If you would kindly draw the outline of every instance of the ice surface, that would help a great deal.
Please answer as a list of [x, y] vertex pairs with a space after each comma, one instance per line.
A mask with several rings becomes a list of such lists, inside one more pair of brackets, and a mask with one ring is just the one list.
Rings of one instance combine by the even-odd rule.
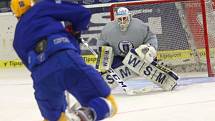
[[[104, 121], [215, 121], [215, 78], [202, 77], [184, 78], [179, 81], [179, 85], [174, 91], [170, 92], [166, 92], [160, 91], [160, 89], [156, 87], [156, 90], [152, 92], [137, 96], [127, 96], [121, 92], [120, 88], [113, 91], [115, 95], [119, 110], [116, 116], [112, 118], [107, 119]], [[0, 121], [43, 121], [39, 111], [36, 103], [34, 99], [32, 83], [29, 73], [26, 73], [26, 70], [1, 70], [0, 73]], [[140, 78], [128, 82], [128, 85], [133, 88], [138, 88], [147, 85], [151, 85], [151, 83]]]

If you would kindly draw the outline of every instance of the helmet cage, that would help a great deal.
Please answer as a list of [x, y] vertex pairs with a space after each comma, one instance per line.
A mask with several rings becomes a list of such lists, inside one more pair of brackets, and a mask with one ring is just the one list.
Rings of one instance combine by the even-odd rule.
[[131, 14], [128, 9], [124, 7], [120, 7], [117, 11], [116, 13], [115, 20], [119, 25], [121, 31], [127, 31], [129, 25], [131, 20]]

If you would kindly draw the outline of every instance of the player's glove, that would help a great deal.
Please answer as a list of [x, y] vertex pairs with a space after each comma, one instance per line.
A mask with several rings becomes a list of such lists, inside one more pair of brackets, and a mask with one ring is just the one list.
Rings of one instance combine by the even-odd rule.
[[149, 44], [145, 44], [141, 45], [137, 48], [135, 50], [137, 54], [140, 58], [142, 60], [145, 62], [150, 63], [153, 61], [156, 56], [157, 52], [154, 47]]
[[80, 42], [81, 44], [81, 32], [79, 31], [74, 31], [73, 28], [72, 23], [68, 21], [67, 21], [63, 23], [66, 25], [65, 26], [65, 30], [77, 39], [79, 43]]

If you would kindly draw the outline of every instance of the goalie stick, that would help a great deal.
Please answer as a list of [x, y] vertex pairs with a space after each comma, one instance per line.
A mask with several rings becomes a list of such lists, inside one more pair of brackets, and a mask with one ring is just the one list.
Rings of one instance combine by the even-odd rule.
[[116, 81], [127, 95], [135, 95], [142, 94], [148, 92], [150, 92], [152, 89], [150, 85], [150, 87], [146, 87], [138, 89], [132, 89], [128, 88], [128, 87], [125, 82], [125, 81], [121, 79], [119, 75], [111, 68], [108, 70], [108, 74], [112, 77], [112, 80], [113, 78], [115, 82]]
[[[153, 89], [148, 87], [147, 87], [139, 89], [132, 89], [128, 88], [128, 87], [124, 80], [122, 80], [118, 74], [111, 68], [110, 67], [108, 71], [109, 75], [113, 78], [111, 79], [115, 79], [113, 80], [116, 81], [127, 95], [135, 95], [142, 94], [148, 92], [149, 92]], [[81, 40], [84, 46], [87, 47], [90, 52], [92, 52], [93, 56], [94, 54], [96, 58], [98, 58], [98, 54], [90, 47], [89, 46], [87, 42], [82, 38]]]

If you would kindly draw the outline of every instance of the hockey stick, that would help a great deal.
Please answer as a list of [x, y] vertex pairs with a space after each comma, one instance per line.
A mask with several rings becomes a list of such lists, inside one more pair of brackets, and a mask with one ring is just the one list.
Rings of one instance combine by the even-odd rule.
[[[118, 74], [111, 68], [108, 70], [110, 76], [115, 80], [113, 81], [117, 81], [117, 82], [121, 87], [126, 94], [129, 95], [133, 95], [142, 94], [148, 92], [149, 92], [153, 89], [151, 87], [138, 89], [129, 89], [124, 80], [122, 80]], [[93, 50], [83, 38], [81, 38], [81, 40], [84, 46], [87, 47], [90, 52], [94, 55], [95, 55], [96, 58], [98, 58], [98, 54]]]
[[128, 88], [128, 87], [124, 80], [120, 78], [120, 77], [111, 67], [108, 71], [109, 74], [114, 80], [115, 81], [120, 85], [124, 92], [128, 95], [136, 95], [141, 94], [152, 91], [153, 87], [152, 89], [151, 86], [146, 88], [147, 87], [138, 89], [132, 89]]
[[98, 58], [98, 54], [90, 47], [89, 46], [87, 42], [82, 38], [81, 39], [81, 40], [83, 44], [83, 46], [84, 44], [86, 48], [87, 47], [90, 52], [97, 58]]

